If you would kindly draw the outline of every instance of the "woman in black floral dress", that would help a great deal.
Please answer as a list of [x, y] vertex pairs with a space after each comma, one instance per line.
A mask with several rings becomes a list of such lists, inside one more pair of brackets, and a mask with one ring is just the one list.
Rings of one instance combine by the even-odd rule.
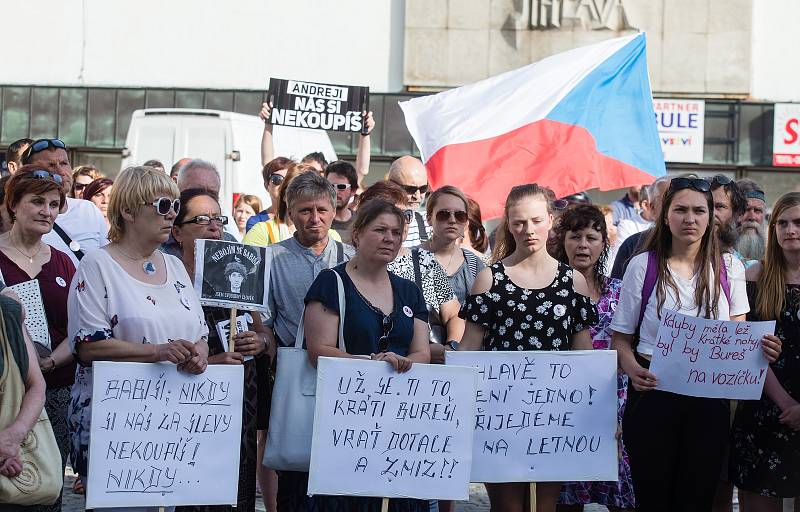
[[[480, 272], [460, 313], [466, 321], [466, 330], [459, 350], [548, 350], [593, 349], [589, 327], [597, 322], [597, 311], [588, 296], [588, 287], [584, 277], [548, 254], [546, 244], [553, 221], [550, 204], [544, 189], [535, 184], [515, 186], [508, 196], [503, 222], [498, 230], [498, 239], [493, 256], [495, 263]], [[507, 510], [522, 511], [528, 494], [526, 483], [485, 484], [493, 510]], [[537, 511], [554, 511], [562, 483], [549, 482], [537, 484]]]
[[739, 401], [733, 426], [730, 474], [740, 493], [740, 502], [743, 512], [782, 510], [782, 498], [800, 497], [800, 393], [800, 193], [789, 193], [780, 198], [776, 204], [769, 225], [765, 261], [748, 269], [748, 293], [752, 307], [748, 320], [777, 320], [775, 333], [782, 341], [782, 352], [776, 361], [770, 365], [771, 374], [767, 377], [762, 398], [757, 401]]

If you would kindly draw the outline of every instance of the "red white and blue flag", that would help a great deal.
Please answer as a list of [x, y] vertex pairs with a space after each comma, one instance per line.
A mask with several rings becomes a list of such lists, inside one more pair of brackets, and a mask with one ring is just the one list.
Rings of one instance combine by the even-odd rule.
[[409, 130], [421, 152], [433, 190], [445, 184], [456, 185], [480, 203], [485, 219], [502, 216], [505, 197], [514, 185], [533, 182], [550, 187], [560, 197], [594, 188], [609, 190], [651, 182], [666, 172], [657, 129], [647, 68], [645, 34], [613, 39], [558, 54], [521, 68], [462, 87], [400, 103]]

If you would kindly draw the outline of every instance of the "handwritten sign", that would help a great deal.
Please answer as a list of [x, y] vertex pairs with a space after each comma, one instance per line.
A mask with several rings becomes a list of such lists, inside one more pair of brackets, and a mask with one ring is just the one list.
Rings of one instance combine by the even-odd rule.
[[365, 124], [361, 112], [368, 110], [369, 87], [317, 83], [271, 78], [269, 88], [269, 96], [273, 104], [270, 120], [271, 124], [306, 128], [350, 132], [360, 132]]
[[615, 351], [596, 350], [560, 352], [482, 352], [460, 351], [446, 353], [446, 365], [477, 367], [479, 376], [473, 447], [472, 482], [612, 481], [618, 479], [617, 444], [615, 436], [617, 425], [617, 363]]
[[267, 248], [218, 240], [195, 240], [195, 290], [199, 297], [202, 305], [224, 307], [234, 307], [253, 311], [268, 312], [267, 304], [268, 276], [265, 266], [265, 252]]
[[319, 358], [314, 430], [308, 489], [309, 494], [320, 494], [465, 500], [469, 498], [469, 481], [472, 453], [472, 422], [475, 412], [474, 395], [478, 378], [474, 369], [417, 364], [407, 373], [396, 373], [388, 363], [354, 359]]
[[202, 375], [191, 375], [178, 371], [175, 365], [164, 363], [138, 363], [94, 362], [93, 367], [93, 386], [88, 479], [86, 507], [154, 506], [236, 504], [238, 483], [243, 387], [243, 366], [210, 365]]
[[762, 351], [761, 340], [764, 334], [774, 333], [775, 322], [733, 322], [698, 318], [667, 310], [662, 315], [650, 369], [658, 377], [658, 389], [696, 397], [744, 399], [759, 399], [766, 378], [768, 362]]

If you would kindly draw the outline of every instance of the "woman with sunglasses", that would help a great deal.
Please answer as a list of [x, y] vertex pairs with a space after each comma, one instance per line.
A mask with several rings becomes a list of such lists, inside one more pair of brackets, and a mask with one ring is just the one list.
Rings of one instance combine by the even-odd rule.
[[798, 314], [800, 307], [800, 193], [794, 192], [782, 196], [775, 205], [769, 222], [765, 260], [747, 270], [748, 292], [753, 308], [747, 320], [755, 321], [776, 320], [776, 334], [783, 342], [781, 355], [771, 366], [760, 401], [739, 401], [733, 426], [730, 472], [731, 480], [739, 490], [739, 503], [743, 512], [779, 512], [783, 510], [782, 498], [800, 498], [800, 318]]
[[[39, 365], [45, 377], [46, 391], [46, 407], [61, 454], [62, 471], [66, 463], [69, 451], [69, 435], [67, 427], [67, 410], [71, 387], [74, 381], [75, 364], [67, 338], [67, 300], [70, 282], [76, 270], [68, 256], [42, 241], [43, 235], [49, 232], [65, 199], [60, 183], [49, 172], [32, 165], [24, 165], [6, 183], [6, 199], [5, 208], [13, 220], [10, 231], [0, 236], [0, 278], [8, 287], [36, 279], [40, 290], [49, 336], [49, 349], [47, 339], [35, 339], [40, 356]], [[61, 510], [60, 498], [54, 506], [36, 508], [38, 510]]]
[[[404, 212], [390, 203], [377, 198], [359, 206], [353, 225], [352, 235], [356, 254], [350, 261], [318, 275], [307, 294], [304, 321], [309, 360], [316, 367], [317, 357], [368, 357], [373, 360], [389, 362], [398, 373], [408, 371], [414, 363], [430, 363], [427, 319], [428, 313], [421, 291], [412, 283], [389, 272], [386, 267], [396, 256], [401, 247], [405, 222]], [[306, 500], [304, 510], [327, 510], [372, 511], [380, 509], [381, 498], [329, 496], [318, 495]], [[347, 353], [338, 349], [339, 307], [337, 279], [333, 272], [338, 273], [343, 282], [345, 303], [344, 335], [347, 345]], [[393, 499], [390, 503], [390, 510], [428, 512], [428, 500]]]
[[94, 181], [103, 177], [102, 174], [96, 167], [89, 165], [76, 167], [72, 176], [73, 179], [72, 186], [69, 197], [76, 199], [84, 199], [84, 191], [87, 186]]
[[[458, 342], [463, 334], [464, 322], [458, 316], [460, 306], [446, 273], [432, 252], [425, 249], [401, 247], [396, 258], [388, 266], [389, 271], [400, 277], [414, 282], [422, 292], [430, 317], [434, 316], [438, 319], [437, 324], [442, 327], [435, 334], [431, 332], [430, 340], [439, 345], [431, 347], [433, 363], [444, 364], [444, 343]], [[407, 208], [407, 196], [400, 186], [390, 181], [382, 181], [374, 184], [366, 189], [360, 198], [359, 208], [371, 200], [380, 199], [391, 203], [403, 211], [406, 221], [403, 227], [403, 240], [407, 240], [410, 224], [415, 221], [413, 211]]]
[[[237, 323], [248, 326], [246, 330], [234, 335], [235, 352], [228, 352], [227, 348], [231, 309], [203, 306], [205, 321], [208, 326], [209, 364], [244, 364], [244, 385], [237, 510], [254, 511], [256, 499], [255, 475], [260, 461], [257, 445], [257, 430], [266, 430], [269, 401], [267, 385], [270, 357], [268, 353], [266, 328], [262, 324], [260, 314], [239, 310]], [[193, 278], [195, 274], [195, 241], [199, 239], [222, 240], [223, 230], [229, 219], [221, 215], [221, 208], [216, 197], [203, 189], [187, 189], [180, 194], [180, 209], [173, 224], [172, 233], [181, 250], [181, 259], [188, 275]], [[192, 511], [213, 510], [218, 511], [229, 510], [233, 507], [181, 507], [181, 510]], [[245, 270], [240, 262], [237, 270], [241, 275]]]
[[[278, 193], [278, 198], [273, 205], [276, 209], [271, 219], [257, 223], [248, 230], [241, 243], [250, 245], [267, 246], [288, 239], [294, 234], [295, 229], [289, 216], [288, 204], [286, 200], [286, 193], [291, 182], [297, 175], [307, 171], [317, 172], [315, 167], [305, 164], [293, 164], [286, 172], [285, 177], [281, 182]], [[335, 240], [341, 242], [341, 238], [335, 230], [331, 229], [328, 235]]]
[[262, 175], [265, 189], [270, 197], [270, 206], [265, 210], [258, 212], [247, 220], [245, 231], [249, 231], [254, 225], [260, 222], [264, 222], [268, 220], [277, 213], [278, 195], [280, 186], [285, 178], [287, 171], [295, 162], [288, 158], [282, 157], [278, 157], [267, 161], [262, 170]]
[[[713, 221], [714, 204], [708, 180], [694, 178], [672, 178], [654, 226], [644, 245], [644, 252], [632, 258], [625, 273], [619, 303], [611, 324], [613, 332], [613, 348], [617, 349], [620, 366], [630, 379], [628, 398], [623, 421], [623, 439], [630, 458], [637, 509], [651, 511], [710, 510], [719, 478], [729, 429], [730, 409], [728, 400], [692, 397], [657, 390], [657, 377], [648, 370], [662, 314], [669, 309], [693, 316], [723, 320], [743, 320], [749, 308], [744, 283], [729, 280], [718, 250]], [[761, 342], [767, 359], [774, 362], [780, 351], [780, 340], [768, 334]], [[644, 290], [649, 264], [655, 265], [656, 279], [652, 290]], [[638, 343], [633, 343], [638, 332]]]
[[[562, 214], [557, 232], [559, 242], [557, 258], [582, 274], [588, 286], [588, 295], [596, 305], [598, 312], [598, 322], [589, 327], [594, 350], [610, 350], [612, 333], [609, 327], [618, 303], [622, 281], [606, 277], [604, 273], [612, 242], [608, 230], [610, 215], [606, 207], [599, 208], [593, 205], [579, 204], [568, 208]], [[625, 448], [621, 445], [619, 463], [619, 479], [615, 482], [579, 482], [567, 483], [562, 490], [560, 499], [559, 512], [583, 510], [585, 504], [595, 503], [603, 505], [612, 511], [634, 510], [634, 495], [629, 463]], [[618, 419], [621, 423], [626, 400], [627, 376], [620, 372], [618, 376]]]
[[72, 393], [69, 416], [72, 439], [72, 458], [76, 471], [87, 476], [92, 389], [92, 361], [156, 362], [168, 361], [177, 365], [179, 370], [195, 374], [204, 373], [207, 363], [208, 349], [207, 340], [208, 333], [202, 309], [186, 270], [177, 258], [163, 254], [158, 248], [168, 238], [180, 206], [177, 185], [165, 174], [149, 167], [132, 167], [123, 171], [115, 183], [108, 210], [111, 244], [85, 255], [70, 287], [68, 304], [69, 324], [68, 332], [79, 362]]
[[[494, 252], [494, 263], [480, 272], [460, 313], [466, 321], [466, 329], [458, 350], [483, 350], [506, 351], [592, 349], [589, 327], [598, 323], [596, 310], [588, 296], [589, 290], [584, 276], [551, 257], [546, 246], [553, 221], [552, 211], [547, 189], [535, 184], [515, 186], [507, 198], [503, 220], [498, 229], [498, 237]], [[528, 483], [513, 482], [486, 484], [492, 509], [510, 512], [528, 511]], [[547, 482], [536, 485], [537, 511], [555, 512], [562, 482]]]

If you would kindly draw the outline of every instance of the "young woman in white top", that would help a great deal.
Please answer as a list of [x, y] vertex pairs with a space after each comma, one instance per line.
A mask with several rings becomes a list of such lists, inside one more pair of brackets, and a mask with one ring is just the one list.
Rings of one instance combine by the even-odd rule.
[[[672, 180], [663, 200], [663, 206], [641, 254], [632, 259], [625, 273], [619, 304], [611, 326], [613, 332], [613, 347], [617, 350], [621, 367], [630, 378], [628, 401], [623, 421], [623, 437], [630, 459], [637, 510], [652, 511], [681, 511], [711, 510], [714, 493], [720, 474], [729, 427], [730, 409], [728, 400], [685, 396], [657, 390], [657, 378], [648, 370], [661, 317], [667, 309], [689, 315], [724, 320], [743, 320], [749, 309], [740, 263], [734, 259], [726, 260], [726, 271], [730, 280], [730, 300], [721, 283], [723, 271], [712, 223], [713, 200], [707, 180], [681, 177]], [[656, 254], [657, 281], [653, 290], [645, 299], [646, 305], [643, 320], [639, 321], [650, 250]], [[773, 336], [768, 336], [761, 342], [768, 359], [775, 360], [780, 350], [780, 341]], [[639, 341], [634, 350], [634, 336], [638, 330]]]

